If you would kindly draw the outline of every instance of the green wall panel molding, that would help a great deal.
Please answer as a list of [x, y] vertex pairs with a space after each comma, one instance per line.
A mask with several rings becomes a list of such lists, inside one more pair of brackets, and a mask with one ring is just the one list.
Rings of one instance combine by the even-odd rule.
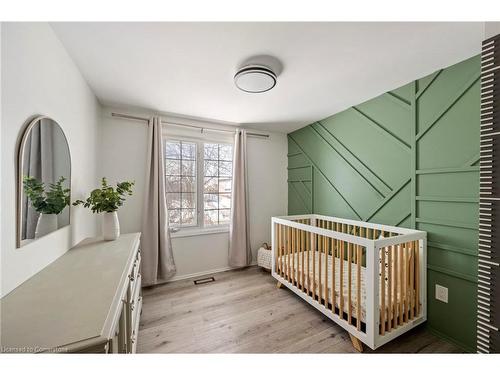
[[[480, 60], [477, 56], [434, 73], [298, 130], [288, 135], [289, 214], [315, 213], [420, 229], [428, 232], [428, 326], [441, 335], [472, 351], [475, 345], [479, 176], [479, 156]], [[435, 283], [449, 288], [449, 304], [434, 299]]]

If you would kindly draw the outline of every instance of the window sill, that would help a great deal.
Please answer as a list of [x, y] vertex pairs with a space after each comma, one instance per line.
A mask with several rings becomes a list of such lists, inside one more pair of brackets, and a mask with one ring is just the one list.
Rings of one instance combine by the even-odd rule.
[[180, 229], [179, 231], [170, 233], [172, 239], [177, 238], [196, 236], [213, 234], [224, 233], [229, 232], [229, 226], [220, 226], [222, 227], [206, 228], [188, 228]]

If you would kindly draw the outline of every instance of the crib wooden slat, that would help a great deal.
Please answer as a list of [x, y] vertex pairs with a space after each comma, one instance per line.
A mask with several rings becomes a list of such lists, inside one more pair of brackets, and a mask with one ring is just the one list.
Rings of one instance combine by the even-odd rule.
[[348, 277], [348, 323], [352, 325], [352, 295], [351, 291], [352, 285], [352, 244], [348, 242], [347, 245], [348, 249], [347, 250], [347, 255]]
[[286, 260], [285, 256], [286, 252], [286, 227], [283, 225], [281, 225], [282, 246], [281, 251], [281, 271], [282, 275], [281, 275], [284, 279], [286, 276], [285, 270], [286, 264]]
[[296, 279], [296, 284], [297, 288], [300, 288], [300, 233], [300, 229], [296, 228], [296, 239], [295, 243], [296, 247], [295, 252], [295, 258], [294, 256], [295, 262], [295, 272], [294, 272]]
[[418, 241], [415, 241], [415, 295], [416, 313], [415, 313], [418, 317], [420, 314], [420, 245]]
[[275, 229], [276, 243], [272, 245], [276, 247], [272, 249], [274, 252], [276, 257], [275, 260], [276, 264], [275, 265], [275, 269], [277, 274], [280, 274], [280, 244], [281, 246], [280, 239], [280, 224], [276, 223]]
[[281, 276], [286, 279], [286, 227], [285, 225], [281, 225]]
[[316, 250], [317, 246], [316, 242], [317, 238], [317, 234], [312, 234], [314, 239], [312, 247], [312, 295], [313, 299], [316, 299]]
[[362, 312], [361, 303], [361, 271], [362, 251], [362, 247], [359, 245], [357, 245], [357, 255], [356, 259], [357, 271], [357, 296], [356, 294], [357, 306], [356, 310], [357, 314], [356, 316], [357, 326], [357, 330], [360, 331], [361, 329], [361, 316]]
[[[324, 291], [325, 307], [329, 308], [328, 307], [328, 273], [329, 275], [328, 266], [328, 246], [329, 238], [328, 236], [324, 236], [323, 243], [324, 263]], [[324, 229], [328, 230], [329, 222], [330, 221], [326, 220], [324, 222]]]
[[279, 250], [280, 258], [280, 274], [283, 278], [284, 276], [284, 227], [281, 223], [280, 226], [279, 234], [280, 238], [280, 246]]
[[299, 229], [295, 228], [295, 237], [294, 258], [294, 273], [293, 271], [296, 286], [299, 287]]
[[405, 324], [408, 320], [409, 316], [409, 296], [410, 292], [409, 287], [409, 266], [410, 262], [409, 257], [409, 243], [405, 243]]
[[302, 229], [298, 229], [297, 232], [297, 287], [301, 288], [302, 291], [302, 274], [304, 270], [303, 265], [301, 262], [302, 258], [302, 250], [303, 252], [302, 245]]
[[404, 272], [403, 270], [404, 266], [403, 249], [403, 245], [399, 243], [398, 247], [399, 257], [399, 269], [398, 273], [399, 281], [399, 285], [400, 291], [398, 303], [399, 307], [399, 324], [402, 325], [404, 321], [403, 320], [403, 314], [404, 292]]
[[391, 332], [391, 328], [392, 322], [391, 315], [393, 310], [392, 308], [393, 304], [392, 299], [392, 246], [388, 246], [387, 248], [388, 254], [387, 258], [388, 268], [387, 276], [388, 280], [387, 282], [388, 304], [387, 309], [388, 313], [387, 320], [387, 330]]
[[406, 318], [405, 322], [406, 322], [410, 319], [411, 301], [410, 275], [411, 265], [411, 242], [406, 243], [406, 265], [407, 263], [406, 270]]
[[294, 272], [296, 280], [296, 284], [297, 288], [300, 288], [300, 233], [300, 229], [296, 228], [295, 250], [295, 258], [294, 256], [295, 264], [295, 272]]
[[290, 268], [291, 262], [290, 264], [291, 258], [290, 259], [291, 243], [291, 227], [287, 226], [287, 279], [289, 283], [291, 281], [290, 274]]
[[285, 272], [286, 262], [285, 254], [286, 250], [286, 227], [283, 225], [281, 225], [281, 232], [282, 240], [281, 247], [282, 245], [281, 252], [281, 269], [282, 277], [285, 278], [286, 274]]
[[[341, 319], [343, 319], [344, 311], [343, 309], [344, 303], [343, 287], [344, 273], [343, 267], [344, 263], [344, 241], [341, 241], [340, 246], [340, 255], [339, 259], [340, 265], [340, 280], [339, 285], [340, 291], [339, 300], [340, 298], [339, 305], [339, 315]], [[344, 226], [342, 223], [342, 230], [344, 230]]]
[[312, 236], [310, 234], [308, 237], [306, 232], [305, 237], [306, 235], [305, 241], [306, 239], [306, 260], [307, 264], [306, 267], [307, 271], [306, 276], [306, 280], [307, 284], [306, 285], [306, 289], [307, 295], [309, 295], [309, 291], [311, 288], [311, 281], [309, 273], [310, 268], [309, 267], [309, 250], [311, 247], [312, 240]]
[[399, 288], [398, 295], [398, 324], [401, 325], [403, 324], [403, 303], [404, 291], [403, 286], [404, 282], [403, 275], [403, 267], [404, 261], [403, 257], [402, 244], [398, 244], [397, 247], [398, 256], [399, 260], [398, 265], [398, 284]]
[[[328, 307], [328, 258], [329, 260], [328, 251], [328, 243], [329, 237], [325, 236], [324, 237], [324, 254], [325, 258], [324, 263], [325, 268], [324, 271], [324, 304], [327, 309]], [[325, 227], [327, 227], [329, 223], [325, 223]]]
[[[334, 238], [330, 237], [329, 240], [329, 245], [330, 253], [332, 256], [333, 258], [334, 244]], [[334, 231], [334, 224], [331, 220], [329, 223], [329, 230]]]
[[291, 281], [292, 285], [295, 285], [295, 276], [294, 278], [295, 268], [295, 250], [296, 246], [295, 241], [295, 236], [296, 228], [291, 228], [292, 233], [291, 236]]
[[394, 302], [393, 311], [394, 309], [393, 316], [393, 324], [394, 328], [398, 327], [399, 305], [399, 295], [398, 297], [399, 289], [398, 290], [399, 286], [398, 280], [399, 276], [399, 269], [398, 248], [397, 244], [392, 246], [394, 258]]
[[414, 259], [415, 261], [414, 252], [414, 241], [410, 242], [410, 262], [411, 260], [410, 267], [410, 289], [411, 293], [410, 298], [410, 320], [414, 318], [414, 309], [415, 305], [414, 300], [415, 296], [414, 289]]
[[385, 279], [385, 248], [380, 248], [380, 284], [381, 294], [380, 323], [380, 329], [381, 335], [385, 335], [385, 304], [386, 306], [385, 295], [386, 289], [385, 284], [386, 280]]
[[282, 225], [281, 231], [282, 239], [281, 259], [281, 267], [282, 277], [286, 279], [286, 226]]
[[[335, 254], [336, 252], [335, 259], [335, 264], [334, 268], [336, 271], [336, 267], [337, 259], [341, 260], [340, 259], [340, 251], [341, 241], [337, 239], [335, 241]], [[339, 305], [336, 307], [340, 307], [340, 298], [341, 300], [340, 293], [340, 288], [339, 286], [339, 291], [336, 290], [336, 279], [334, 280], [335, 296], [338, 294], [339, 296]], [[338, 221], [335, 225], [336, 225], [336, 230], [337, 232], [341, 232], [342, 226]], [[339, 270], [339, 280], [340, 278], [340, 268]], [[336, 302], [336, 296], [335, 298], [335, 304]]]
[[305, 231], [301, 230], [300, 233], [300, 238], [301, 246], [300, 244], [301, 252], [301, 290], [304, 291], [305, 276], [304, 273], [304, 264], [305, 258], [304, 260], [305, 246]]
[[406, 318], [405, 322], [406, 322], [411, 319], [410, 318], [411, 308], [411, 292], [412, 294], [411, 285], [410, 279], [411, 277], [411, 264], [412, 260], [411, 257], [411, 249], [412, 243], [407, 241], [406, 246]]
[[[332, 238], [331, 239], [331, 276], [331, 307], [332, 313], [335, 314], [335, 295], [336, 297], [335, 288], [335, 263], [336, 259], [335, 255], [336, 251], [335, 247], [336, 245], [336, 240]], [[335, 224], [331, 221], [330, 229], [334, 229]]]
[[300, 288], [300, 266], [299, 268], [300, 261], [299, 256], [300, 258], [300, 229], [296, 229], [295, 251], [294, 261], [295, 261], [294, 269], [295, 281], [297, 288]]
[[295, 281], [297, 288], [300, 288], [300, 269], [299, 265], [300, 261], [299, 256], [300, 258], [300, 229], [296, 229], [296, 238], [295, 245], [296, 245], [294, 258], [295, 264], [294, 268], [295, 270], [294, 274], [296, 279]]
[[[318, 241], [317, 246], [318, 250], [317, 254], [318, 258], [318, 300], [321, 304], [322, 292], [322, 280], [321, 276], [322, 272], [322, 236], [318, 234]], [[320, 224], [321, 226], [321, 221]]]
[[301, 229], [300, 234], [300, 257], [302, 265], [301, 264], [300, 271], [300, 280], [301, 290], [304, 291], [305, 285], [304, 285], [305, 265], [304, 260], [305, 262], [305, 253], [306, 249], [305, 236], [307, 232]]
[[406, 296], [408, 283], [407, 282], [406, 272], [408, 265], [408, 259], [406, 255], [406, 244], [402, 244], [401, 246], [402, 250], [402, 254], [403, 268], [402, 282], [401, 286], [403, 287], [403, 298], [402, 296], [403, 304], [402, 302], [403, 308], [403, 316], [402, 314], [403, 321], [405, 324], [408, 320], [408, 306], [406, 302]]

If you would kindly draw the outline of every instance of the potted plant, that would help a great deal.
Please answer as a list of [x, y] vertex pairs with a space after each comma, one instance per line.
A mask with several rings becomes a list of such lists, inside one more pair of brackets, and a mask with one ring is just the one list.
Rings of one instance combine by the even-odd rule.
[[56, 183], [50, 183], [47, 191], [44, 183], [33, 177], [27, 176], [23, 176], [23, 185], [24, 191], [34, 209], [39, 213], [39, 215], [35, 231], [35, 238], [41, 237], [53, 231], [57, 230], [58, 225], [57, 220], [57, 215], [61, 213], [66, 206], [70, 204], [70, 188], [63, 188], [63, 183], [66, 179], [62, 175]]
[[104, 240], [114, 240], [118, 238], [120, 234], [120, 228], [117, 213], [118, 208], [123, 205], [126, 195], [132, 195], [132, 189], [134, 182], [125, 181], [116, 184], [116, 189], [108, 184], [106, 178], [103, 176], [101, 183], [101, 188], [96, 189], [91, 192], [89, 197], [85, 201], [77, 200], [72, 204], [75, 206], [82, 204], [86, 208], [90, 208], [93, 213], [103, 213], [102, 224], [102, 229]]

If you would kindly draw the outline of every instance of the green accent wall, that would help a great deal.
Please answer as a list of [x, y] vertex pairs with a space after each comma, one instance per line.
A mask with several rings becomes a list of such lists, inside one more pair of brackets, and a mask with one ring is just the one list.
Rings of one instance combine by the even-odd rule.
[[[428, 232], [428, 328], [472, 352], [475, 347], [479, 178], [480, 60], [477, 56], [422, 78], [320, 121], [315, 122], [288, 135], [288, 214], [315, 213], [419, 229]], [[435, 283], [448, 287], [449, 304], [435, 300]]]

